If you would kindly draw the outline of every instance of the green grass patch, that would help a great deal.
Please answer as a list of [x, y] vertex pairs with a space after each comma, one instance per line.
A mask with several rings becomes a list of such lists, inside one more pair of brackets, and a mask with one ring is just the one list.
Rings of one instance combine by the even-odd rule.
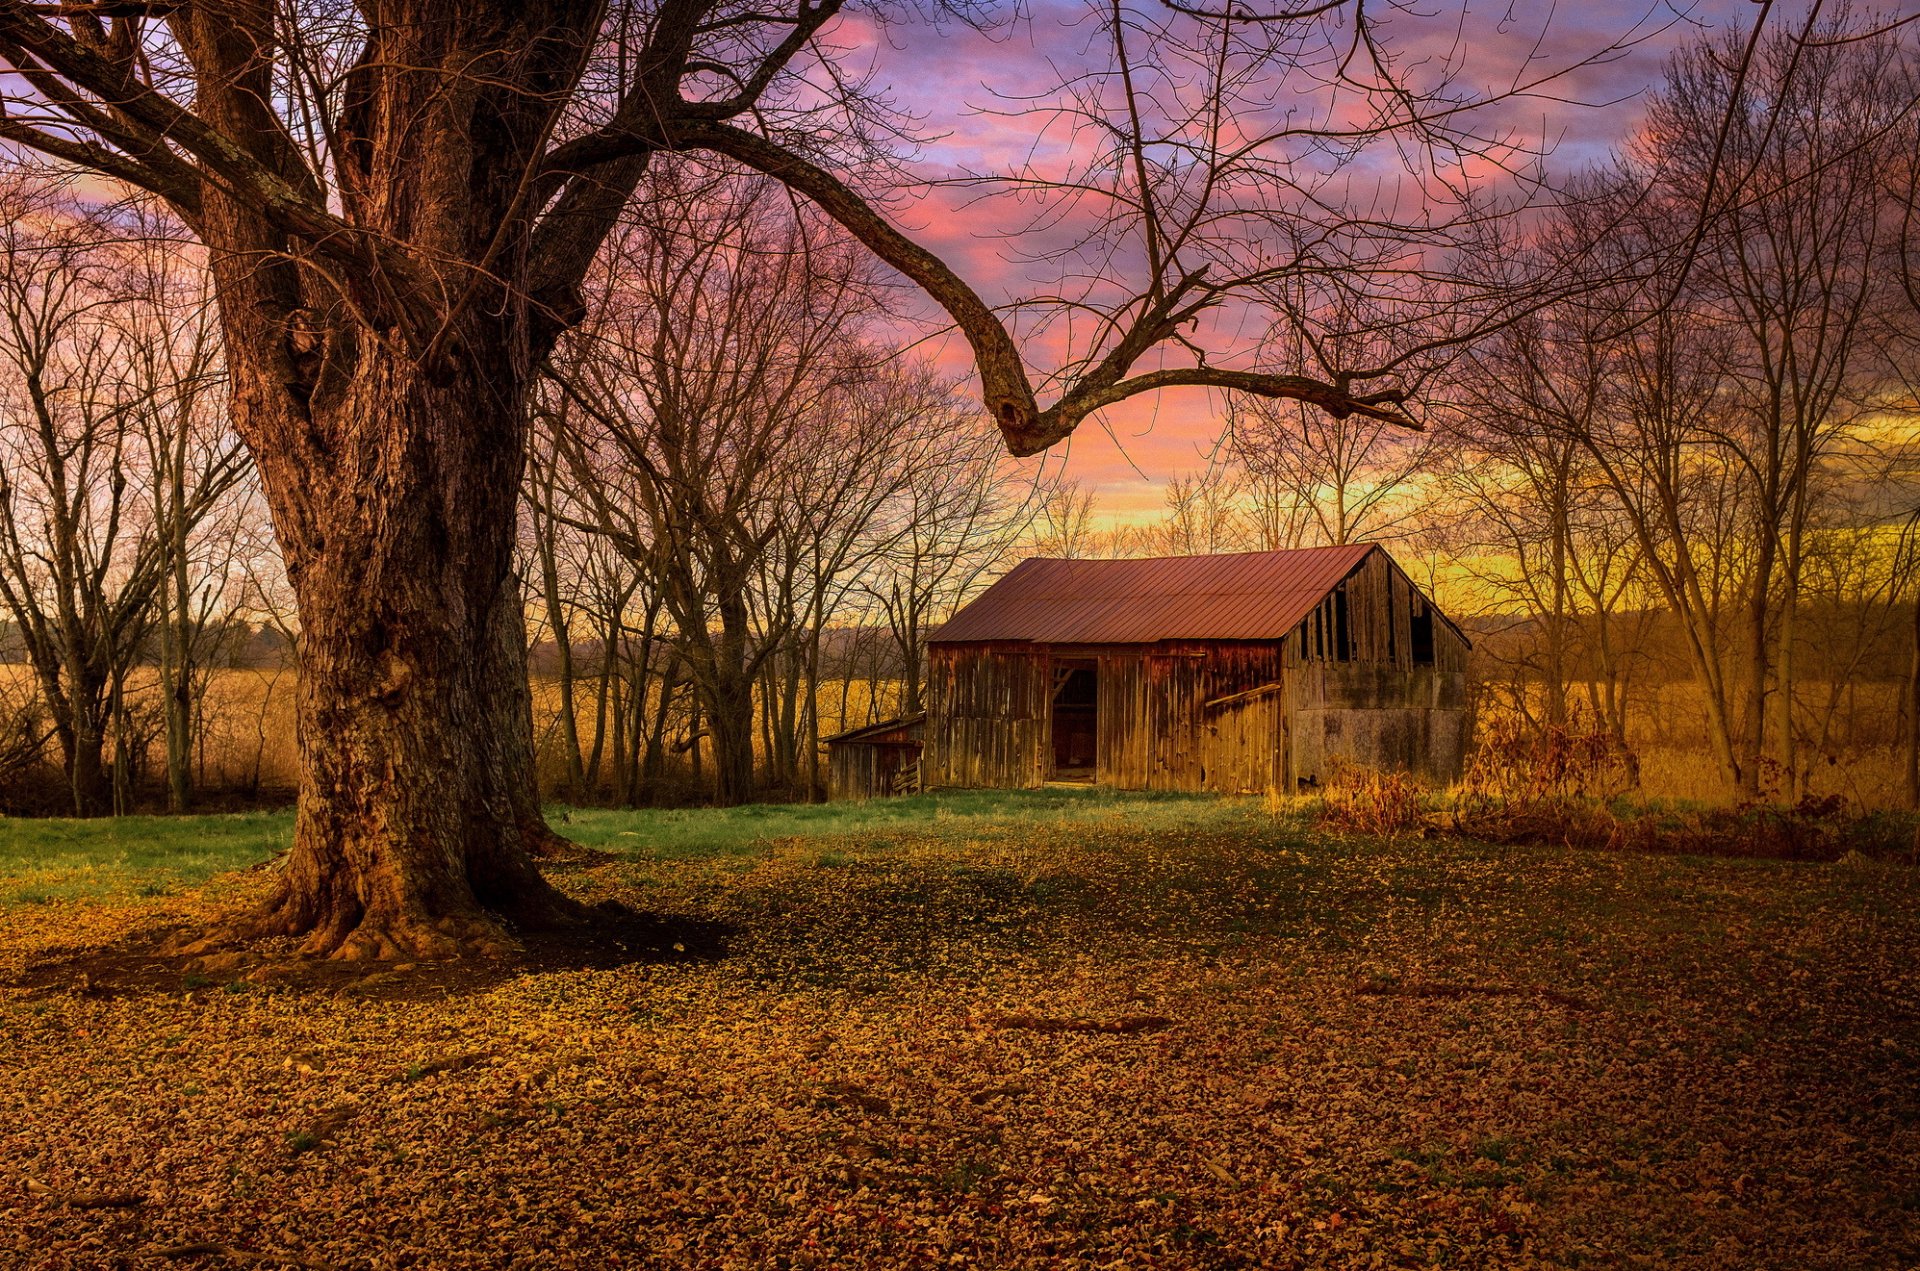
[[[1126, 793], [1092, 790], [956, 791], [885, 800], [822, 804], [756, 804], [733, 808], [654, 809], [550, 808], [555, 828], [583, 845], [642, 860], [664, 861], [763, 855], [781, 840], [820, 840], [823, 865], [844, 864], [889, 848], [901, 832], [958, 842], [978, 837], [1028, 834], [1038, 841], [1066, 826], [1124, 825], [1133, 829], [1174, 829], [1243, 814], [1253, 805], [1180, 794]], [[0, 819], [0, 909], [81, 899], [158, 899], [222, 873], [255, 865], [291, 844], [294, 814], [289, 810], [226, 815]]]
[[87, 898], [163, 897], [177, 887], [196, 885], [215, 875], [256, 864], [289, 845], [293, 829], [293, 813], [289, 810], [226, 815], [169, 817], [137, 816], [83, 820], [67, 818], [0, 819], [0, 908]]
[[1050, 831], [1062, 825], [1088, 825], [1110, 820], [1136, 829], [1169, 828], [1219, 818], [1226, 809], [1245, 810], [1251, 803], [1227, 803], [1208, 796], [1168, 793], [1051, 789], [1035, 791], [948, 791], [898, 798], [818, 804], [754, 804], [731, 808], [650, 809], [550, 808], [549, 817], [562, 833], [583, 845], [644, 859], [669, 860], [764, 854], [778, 841], [794, 839], [834, 840], [834, 854], [841, 857], [862, 847], [886, 849], [898, 832], [956, 841], [984, 835]]

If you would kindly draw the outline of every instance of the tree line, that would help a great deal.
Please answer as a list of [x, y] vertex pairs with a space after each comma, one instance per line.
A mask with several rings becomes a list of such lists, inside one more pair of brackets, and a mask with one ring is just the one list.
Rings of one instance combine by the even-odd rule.
[[[537, 376], [514, 571], [535, 649], [547, 786], [570, 800], [745, 799], [769, 789], [818, 797], [822, 730], [920, 710], [925, 636], [949, 611], [1018, 555], [1175, 554], [1388, 540], [1429, 566], [1429, 582], [1482, 633], [1486, 700], [1549, 729], [1578, 717], [1626, 742], [1632, 688], [1679, 675], [1701, 686], [1707, 742], [1727, 788], [1752, 796], [1768, 778], [1804, 790], [1809, 761], [1854, 724], [1851, 683], [1885, 674], [1889, 646], [1913, 648], [1916, 476], [1910, 430], [1917, 321], [1914, 67], [1903, 33], [1844, 19], [1755, 42], [1697, 41], [1674, 58], [1640, 133], [1607, 162], [1567, 179], [1557, 205], [1457, 246], [1457, 271], [1497, 276], [1516, 313], [1432, 359], [1423, 429], [1298, 401], [1231, 394], [1205, 466], [1169, 479], [1160, 520], [1101, 526], [1092, 490], [1018, 466], [972, 420], [968, 390], [911, 347], [897, 279], [841, 227], [768, 178], [710, 158], [656, 164], [585, 278], [586, 307]], [[188, 808], [211, 674], [259, 658], [262, 632], [296, 658], [298, 625], [255, 477], [228, 419], [226, 363], [203, 249], [153, 199], [84, 200], [59, 173], [16, 163], [5, 185], [0, 270], [6, 316], [0, 583], [24, 677], [11, 683], [6, 764], [19, 772], [54, 748], [73, 812], [125, 810], [143, 783]], [[1350, 306], [1323, 306], [1278, 360], [1348, 365], [1378, 330]], [[1900, 717], [1912, 751], [1914, 664]]]
[[[538, 807], [527, 623], [603, 622], [629, 671], [602, 679], [608, 768], [642, 772], [676, 726], [724, 800], [746, 794], [761, 756], [785, 775], [811, 774], [827, 614], [858, 593], [906, 633], [920, 628], [915, 589], [956, 573], [936, 564], [916, 583], [856, 583], [913, 537], [888, 531], [923, 497], [884, 473], [952, 467], [937, 420], [952, 392], [883, 331], [894, 288], [935, 307], [971, 356], [970, 399], [1016, 457], [1046, 452], [1110, 406], [1169, 389], [1205, 389], [1285, 420], [1296, 403], [1350, 429], [1440, 427], [1458, 356], [1579, 300], [1594, 269], [1645, 313], [1617, 333], [1642, 342], [1714, 276], [1710, 231], [1754, 198], [1771, 126], [1748, 156], [1737, 135], [1773, 7], [1761, 5], [1722, 114], [1675, 143], [1708, 152], [1679, 254], [1633, 245], [1619, 269], [1597, 264], [1608, 235], [1553, 252], [1552, 218], [1595, 200], [1561, 199], [1515, 117], [1647, 33], [1633, 26], [1563, 58], [1462, 12], [1335, 1], [1295, 10], [1124, 2], [1092, 7], [1071, 57], [996, 100], [993, 112], [1062, 141], [943, 183], [1030, 212], [1020, 289], [986, 296], [891, 212], [920, 136], [854, 57], [884, 57], [894, 22], [1044, 34], [1024, 10], [944, 3], [916, 12], [822, 0], [770, 8], [691, 0], [607, 4], [401, 0], [368, 9], [319, 0], [41, 6], [0, 2], [0, 142], [43, 158], [113, 240], [141, 243], [147, 219], [179, 222], [215, 313], [224, 417], [242, 447], [282, 568], [253, 588], [297, 612], [299, 804], [294, 848], [270, 903], [220, 936], [300, 935], [305, 952], [350, 957], [430, 956], [504, 948], [506, 926], [586, 921], [535, 864], [556, 842]], [[169, 703], [193, 694], [197, 602], [213, 593], [202, 531], [231, 496], [224, 468], [182, 431], [205, 383], [184, 329], [153, 405], [116, 369], [95, 389], [77, 369], [58, 413], [29, 399], [23, 443], [44, 453], [16, 571], [53, 596], [42, 673], [54, 718], [77, 790], [123, 693], [133, 607], [149, 612]], [[1795, 476], [1767, 486], [1761, 593], [1802, 580], [1811, 485]], [[1341, 534], [1382, 513], [1365, 466], [1329, 515]], [[83, 369], [107, 308], [79, 302], [60, 357]], [[168, 440], [130, 468], [125, 420], [163, 415]], [[1802, 31], [1791, 58], [1879, 40], [1862, 22], [1837, 38]], [[573, 767], [586, 781], [593, 737], [570, 696]], [[585, 575], [634, 604], [578, 606]], [[1300, 481], [1280, 446], [1252, 479]], [[1650, 571], [1672, 548], [1665, 526], [1640, 548]], [[1545, 249], [1546, 290], [1514, 284]], [[527, 605], [529, 521], [539, 598]], [[522, 516], [530, 473], [540, 512]]]

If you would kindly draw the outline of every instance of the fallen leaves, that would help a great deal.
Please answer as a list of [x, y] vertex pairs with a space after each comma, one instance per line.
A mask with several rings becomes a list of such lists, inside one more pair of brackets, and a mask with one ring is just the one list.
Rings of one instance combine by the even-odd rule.
[[143, 1251], [151, 1256], [170, 1261], [213, 1257], [244, 1264], [263, 1263], [306, 1268], [310, 1271], [334, 1271], [332, 1264], [294, 1254], [265, 1252], [214, 1242], [201, 1241], [167, 1246], [157, 1246]]
[[316, 1150], [329, 1144], [355, 1115], [355, 1110], [347, 1105], [324, 1110], [302, 1126], [288, 1133], [287, 1142], [289, 1150], [296, 1155], [302, 1152]]
[[131, 1209], [146, 1204], [147, 1198], [143, 1193], [125, 1192], [58, 1191], [35, 1179], [29, 1177], [25, 1182], [26, 1193], [40, 1198], [50, 1204], [78, 1210]]
[[1579, 1011], [1590, 1011], [1596, 1008], [1592, 1003], [1578, 996], [1550, 988], [1485, 984], [1446, 984], [1430, 982], [1402, 982], [1380, 979], [1367, 979], [1356, 985], [1355, 991], [1361, 995], [1448, 999], [1454, 999], [1477, 996], [1529, 998]]
[[872, 1094], [857, 1084], [849, 1081], [835, 1081], [824, 1084], [822, 1102], [828, 1106], [849, 1106], [862, 1111], [883, 1116], [891, 1115], [893, 1108], [891, 1101]]
[[1156, 1031], [1169, 1027], [1174, 1022], [1167, 1017], [1154, 1015], [1130, 1016], [1107, 1020], [1044, 1017], [1026, 1014], [1011, 1014], [992, 1017], [988, 1026], [1001, 1030], [1026, 1030], [1043, 1033], [1100, 1033], [1126, 1035]]
[[[1227, 804], [1142, 802], [1112, 820], [853, 841], [799, 840], [760, 857], [590, 863], [562, 875], [565, 886], [662, 915], [657, 961], [553, 968], [449, 985], [421, 968], [351, 996], [330, 981], [101, 987], [96, 993], [0, 991], [0, 1159], [38, 1183], [0, 1202], [0, 1264], [35, 1271], [206, 1262], [338, 1268], [987, 1268], [1665, 1265], [1903, 1265], [1920, 1250], [1910, 1179], [1919, 1160], [1920, 879], [1911, 871], [1721, 862], [1302, 837]], [[14, 975], [58, 943], [123, 941], [135, 917], [95, 903], [0, 915], [0, 966]], [[726, 931], [726, 955], [663, 956], [684, 930]], [[129, 1208], [75, 1209], [55, 1196], [141, 1195]], [[182, 891], [181, 914], [210, 901]]]
[[488, 1053], [476, 1051], [450, 1055], [412, 1065], [402, 1074], [403, 1080], [416, 1081], [442, 1073], [459, 1072], [483, 1063], [491, 1057]]

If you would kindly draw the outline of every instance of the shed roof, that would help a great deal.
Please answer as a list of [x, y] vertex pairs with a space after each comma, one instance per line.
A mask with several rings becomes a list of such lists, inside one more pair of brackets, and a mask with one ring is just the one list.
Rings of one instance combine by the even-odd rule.
[[1335, 586], [1348, 577], [1378, 545], [1358, 544], [1338, 547], [1142, 559], [1098, 560], [1029, 559], [1020, 563], [930, 636], [933, 643], [1016, 641], [1055, 644], [1124, 644], [1179, 640], [1278, 640], [1289, 634]]
[[823, 744], [877, 741], [884, 738], [887, 733], [902, 729], [908, 729], [924, 724], [927, 717], [925, 710], [910, 715], [895, 717], [849, 729], [822, 739]]

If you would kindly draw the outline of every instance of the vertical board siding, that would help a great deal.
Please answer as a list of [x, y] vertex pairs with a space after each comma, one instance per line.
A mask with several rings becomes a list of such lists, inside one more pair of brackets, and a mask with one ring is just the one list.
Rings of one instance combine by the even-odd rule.
[[[1022, 788], [1043, 785], [1052, 770], [1051, 701], [1056, 662], [1093, 660], [1098, 667], [1096, 782], [1115, 788], [1255, 792], [1323, 778], [1334, 760], [1412, 771], [1436, 782], [1458, 779], [1467, 743], [1465, 672], [1469, 647], [1456, 629], [1383, 551], [1374, 551], [1285, 638], [1277, 641], [1166, 641], [1150, 645], [934, 644], [929, 652], [930, 708], [924, 769], [928, 785]], [[1415, 664], [1412, 634], [1415, 617], [1432, 613], [1433, 660]]]
[[1021, 645], [935, 646], [930, 649], [926, 784], [959, 787], [1026, 788], [1037, 786], [1045, 779], [1045, 751], [1048, 691], [1046, 650]]
[[1286, 717], [1283, 684], [1274, 683], [1219, 702], [1207, 708], [1204, 724], [1204, 788], [1222, 793], [1263, 793], [1284, 783], [1286, 766]]
[[877, 766], [874, 748], [862, 746], [829, 747], [828, 778], [828, 798], [835, 801], [872, 798], [877, 792]]
[[1136, 649], [1098, 656], [1098, 717], [1097, 782], [1123, 789], [1146, 789], [1148, 759], [1145, 748], [1148, 731], [1146, 720], [1149, 694], [1145, 656]]
[[[1410, 772], [1436, 782], [1456, 781], [1463, 768], [1468, 738], [1465, 675], [1469, 647], [1458, 631], [1385, 553], [1374, 553], [1343, 583], [1353, 640], [1348, 655], [1309, 638], [1286, 642], [1288, 669], [1285, 679], [1286, 757], [1282, 784], [1318, 783], [1337, 761]], [[1430, 664], [1415, 664], [1412, 635], [1414, 618], [1432, 614], [1433, 656]], [[1335, 604], [1332, 595], [1316, 610], [1314, 619], [1327, 627]]]
[[924, 750], [925, 716], [917, 716], [856, 730], [827, 739], [827, 797], [836, 801], [874, 798], [894, 794], [898, 775], [919, 759]]

